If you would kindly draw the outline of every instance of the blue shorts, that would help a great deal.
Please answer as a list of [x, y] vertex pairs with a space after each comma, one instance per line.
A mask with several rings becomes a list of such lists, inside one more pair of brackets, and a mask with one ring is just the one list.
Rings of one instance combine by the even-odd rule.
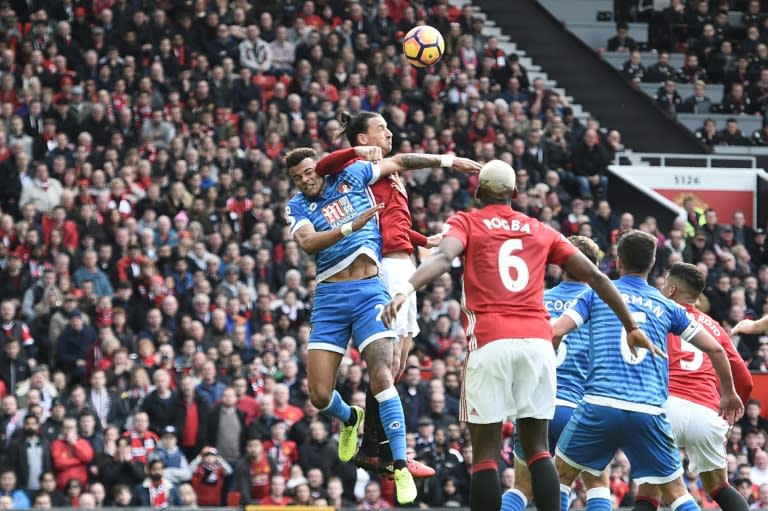
[[315, 291], [313, 308], [311, 316], [312, 329], [307, 349], [318, 349], [345, 354], [350, 338], [353, 338], [357, 349], [361, 352], [373, 341], [384, 338], [396, 338], [396, 333], [386, 327], [381, 320], [382, 310], [390, 300], [390, 295], [379, 277], [361, 280], [337, 282], [325, 282], [318, 284]]
[[[554, 454], [557, 443], [562, 433], [574, 412], [575, 408], [561, 405], [557, 405], [553, 419], [549, 422], [548, 429], [548, 439], [550, 454]], [[517, 430], [514, 431], [514, 451], [515, 457], [525, 462], [525, 457], [519, 439]]]
[[577, 408], [562, 434], [557, 446], [557, 455], [570, 465], [597, 476], [608, 466], [618, 449], [622, 449], [632, 466], [632, 477], [639, 483], [663, 484], [674, 480], [681, 476], [683, 472], [678, 449], [672, 436], [670, 427], [664, 413], [657, 415], [582, 402]]

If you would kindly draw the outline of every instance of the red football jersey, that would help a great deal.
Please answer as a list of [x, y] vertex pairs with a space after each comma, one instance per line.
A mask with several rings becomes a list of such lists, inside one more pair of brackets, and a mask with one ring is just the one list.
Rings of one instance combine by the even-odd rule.
[[[719, 390], [719, 380], [709, 357], [690, 343], [683, 343], [678, 335], [668, 334], [669, 375], [669, 394], [707, 407], [719, 412], [720, 395]], [[736, 391], [745, 404], [749, 398], [753, 384], [752, 378], [742, 358], [726, 333], [718, 322], [691, 305], [684, 305], [690, 316], [706, 329], [725, 349], [733, 375]]]
[[412, 221], [408, 205], [407, 193], [398, 175], [394, 174], [380, 179], [370, 187], [377, 204], [383, 203], [387, 206], [379, 212], [379, 224], [382, 236], [382, 255], [386, 255], [394, 252], [405, 251], [409, 254], [413, 253], [413, 245], [409, 235], [411, 228]]
[[464, 269], [462, 305], [464, 314], [464, 324], [471, 351], [495, 340], [514, 338], [533, 338], [552, 339], [552, 330], [543, 298], [545, 272], [547, 264], [561, 265], [578, 250], [554, 229], [505, 205], [492, 205], [470, 212], [460, 212], [448, 220], [445, 236], [455, 238], [465, 246], [461, 258]]

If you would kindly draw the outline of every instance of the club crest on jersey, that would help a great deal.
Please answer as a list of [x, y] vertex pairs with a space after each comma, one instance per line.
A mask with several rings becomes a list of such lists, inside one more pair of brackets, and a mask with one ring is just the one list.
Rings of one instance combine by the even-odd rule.
[[391, 187], [394, 188], [402, 194], [407, 197], [407, 193], [404, 187], [400, 178], [395, 174], [393, 174], [389, 176], [389, 177], [391, 181]]
[[351, 202], [347, 196], [342, 196], [342, 197], [322, 208], [321, 212], [329, 225], [334, 226], [340, 223], [347, 221], [353, 217], [355, 213], [355, 209]]
[[317, 208], [317, 203], [313, 202], [309, 204], [309, 210], [310, 212], [314, 212]]
[[337, 189], [338, 193], [343, 194], [345, 194], [349, 192], [352, 188], [350, 184], [345, 181], [343, 181], [338, 185]]

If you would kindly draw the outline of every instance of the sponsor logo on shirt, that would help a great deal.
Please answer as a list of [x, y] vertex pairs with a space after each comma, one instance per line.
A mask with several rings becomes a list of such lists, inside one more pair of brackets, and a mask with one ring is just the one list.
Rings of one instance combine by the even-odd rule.
[[321, 211], [327, 223], [333, 227], [350, 220], [356, 216], [356, 210], [347, 196], [344, 196], [322, 208]]

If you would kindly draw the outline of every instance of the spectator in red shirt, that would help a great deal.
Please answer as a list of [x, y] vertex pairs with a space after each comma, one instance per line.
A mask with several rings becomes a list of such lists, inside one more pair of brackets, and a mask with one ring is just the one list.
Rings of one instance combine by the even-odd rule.
[[219, 506], [223, 504], [223, 499], [224, 479], [233, 472], [232, 467], [221, 457], [216, 449], [212, 447], [205, 447], [199, 456], [193, 460], [190, 467], [193, 472], [192, 482], [191, 483], [197, 494], [198, 498], [198, 504], [201, 506]]
[[274, 413], [276, 417], [285, 421], [289, 427], [298, 422], [303, 418], [303, 412], [300, 408], [290, 404], [289, 402], [290, 394], [288, 386], [284, 384], [276, 384], [273, 392], [275, 405], [275, 409]]
[[68, 481], [75, 479], [85, 486], [88, 482], [88, 466], [93, 459], [94, 453], [90, 444], [84, 439], [79, 437], [77, 429], [77, 419], [69, 417], [63, 420], [61, 436], [52, 442], [51, 449], [52, 462], [57, 478], [57, 487], [62, 491], [66, 486]]
[[260, 414], [261, 408], [257, 399], [247, 394], [248, 386], [247, 379], [243, 376], [234, 377], [232, 384], [235, 390], [237, 401], [236, 408], [246, 414], [245, 415], [245, 426], [249, 428], [255, 417], [256, 418]]
[[365, 487], [365, 496], [358, 506], [358, 509], [385, 509], [393, 506], [381, 498], [381, 488], [378, 482], [374, 481], [369, 481]]
[[149, 418], [146, 412], [137, 412], [133, 418], [132, 429], [124, 433], [124, 436], [129, 438], [131, 442], [133, 459], [139, 461], [146, 463], [150, 454], [158, 446], [159, 438], [155, 433], [149, 430]]
[[208, 415], [209, 408], [205, 399], [196, 393], [196, 382], [192, 376], [187, 375], [180, 380], [178, 400], [184, 408], [184, 413], [177, 413], [175, 427], [180, 433], [179, 446], [188, 459], [196, 457], [204, 443], [206, 436], [205, 419]]
[[277, 468], [271, 459], [267, 456], [262, 441], [257, 438], [250, 438], [246, 446], [246, 455], [239, 461], [235, 470], [235, 480], [236, 488], [240, 492], [242, 504], [250, 504], [261, 503], [270, 493], [270, 479], [273, 474], [277, 474]]
[[292, 498], [285, 496], [286, 485], [285, 478], [281, 475], [275, 475], [271, 477], [270, 486], [270, 492], [268, 496], [260, 501], [260, 506], [289, 506], [292, 502]]
[[67, 214], [66, 209], [62, 206], [56, 206], [48, 215], [44, 215], [41, 220], [41, 224], [43, 233], [43, 242], [48, 246], [51, 241], [51, 232], [56, 229], [62, 234], [64, 246], [72, 253], [78, 248], [79, 242], [79, 237], [77, 225], [74, 221], [67, 219]]

